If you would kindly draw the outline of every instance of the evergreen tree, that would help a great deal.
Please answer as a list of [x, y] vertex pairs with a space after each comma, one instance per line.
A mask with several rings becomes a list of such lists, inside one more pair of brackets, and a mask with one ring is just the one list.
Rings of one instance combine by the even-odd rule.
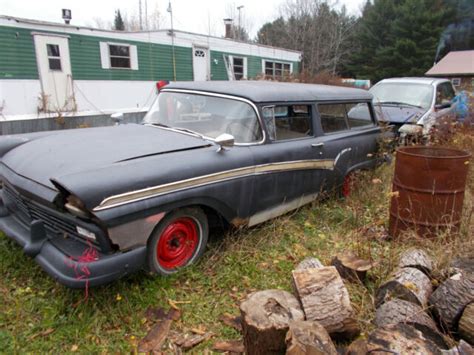
[[114, 30], [119, 31], [124, 31], [125, 29], [124, 21], [123, 20], [121, 15], [120, 10], [116, 10], [115, 14], [114, 23]]
[[452, 6], [448, 5], [454, 0], [374, 0], [366, 3], [363, 14], [358, 23], [357, 38], [359, 49], [353, 57], [348, 69], [354, 75], [360, 78], [368, 78], [375, 82], [384, 78], [399, 76], [421, 76], [433, 65], [436, 55], [439, 39], [444, 28], [453, 18]]

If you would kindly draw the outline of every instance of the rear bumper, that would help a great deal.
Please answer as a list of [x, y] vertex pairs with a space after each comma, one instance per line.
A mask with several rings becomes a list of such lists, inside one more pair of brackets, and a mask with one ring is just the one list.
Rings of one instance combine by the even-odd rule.
[[84, 257], [92, 248], [73, 239], [59, 238], [55, 240], [48, 238], [41, 221], [33, 221], [30, 226], [26, 226], [9, 213], [0, 199], [0, 230], [20, 245], [27, 254], [34, 258], [37, 263], [52, 277], [65, 286], [73, 288], [81, 288], [100, 285], [110, 282], [140, 269], [144, 266], [146, 258], [146, 247], [142, 246], [127, 252], [118, 252], [111, 254], [94, 253], [94, 258], [87, 258], [91, 261], [84, 261]]

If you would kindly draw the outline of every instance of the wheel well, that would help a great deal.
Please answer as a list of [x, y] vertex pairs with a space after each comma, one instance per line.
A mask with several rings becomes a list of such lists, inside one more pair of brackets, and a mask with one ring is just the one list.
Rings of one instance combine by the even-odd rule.
[[229, 224], [228, 222], [223, 215], [211, 207], [203, 205], [197, 205], [195, 206], [201, 208], [206, 215], [208, 219], [209, 227], [212, 228], [226, 228]]

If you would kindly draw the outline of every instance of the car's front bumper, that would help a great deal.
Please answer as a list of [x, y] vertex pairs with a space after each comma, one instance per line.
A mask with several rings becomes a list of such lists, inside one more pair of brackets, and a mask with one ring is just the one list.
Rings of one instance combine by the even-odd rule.
[[74, 240], [61, 238], [53, 239], [48, 237], [40, 220], [34, 221], [28, 226], [21, 222], [8, 211], [0, 197], [0, 230], [23, 247], [25, 253], [29, 255], [51, 276], [63, 285], [73, 288], [81, 288], [100, 285], [110, 282], [118, 278], [136, 271], [144, 266], [146, 258], [146, 247], [142, 246], [127, 252], [118, 252], [110, 254], [102, 254], [96, 251], [91, 253], [92, 247]]

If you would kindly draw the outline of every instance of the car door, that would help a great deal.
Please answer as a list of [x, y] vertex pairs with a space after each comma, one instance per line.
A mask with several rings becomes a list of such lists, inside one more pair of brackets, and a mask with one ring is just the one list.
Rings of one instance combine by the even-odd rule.
[[324, 170], [323, 182], [326, 189], [337, 188], [342, 184], [344, 179], [351, 171], [368, 168], [374, 166], [376, 161], [377, 143], [381, 130], [375, 119], [372, 107], [369, 102], [326, 102], [317, 104], [317, 127], [319, 134], [316, 140], [320, 157], [328, 161], [332, 161], [334, 166], [333, 170]]
[[268, 137], [266, 143], [250, 147], [255, 162], [256, 176], [254, 182], [254, 197], [251, 209], [251, 217], [248, 225], [253, 225], [275, 217], [298, 207], [315, 199], [320, 190], [321, 171], [330, 168], [330, 164], [323, 159], [319, 153], [316, 141], [314, 119], [314, 105], [310, 103], [292, 103], [269, 105], [262, 108], [262, 116], [264, 120]]

